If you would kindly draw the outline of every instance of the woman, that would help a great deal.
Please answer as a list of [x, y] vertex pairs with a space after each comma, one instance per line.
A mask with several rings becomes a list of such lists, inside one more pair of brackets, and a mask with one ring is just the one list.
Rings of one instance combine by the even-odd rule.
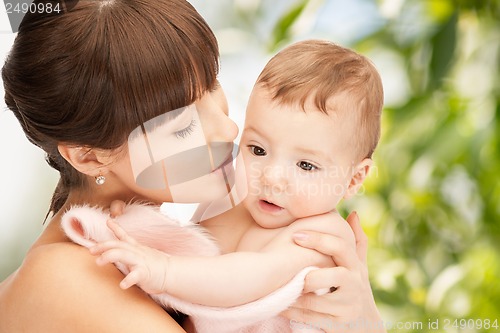
[[[138, 179], [150, 165], [137, 169], [136, 154], [131, 154], [130, 133], [145, 131], [148, 121], [175, 114], [173, 125], [164, 133], [166, 142], [172, 142], [177, 154], [202, 146], [210, 150], [214, 143], [230, 143], [237, 136], [237, 127], [227, 116], [227, 106], [223, 90], [217, 85], [218, 49], [214, 35], [199, 14], [184, 0], [134, 0], [103, 0], [99, 1], [60, 1], [62, 12], [28, 13], [21, 24], [17, 38], [2, 71], [6, 104], [18, 119], [28, 139], [46, 152], [48, 163], [61, 173], [49, 210], [53, 213], [47, 227], [31, 248], [20, 268], [0, 284], [0, 332], [185, 332], [181, 325], [136, 287], [123, 291], [118, 286], [122, 276], [114, 266], [99, 267], [86, 249], [69, 242], [60, 229], [60, 217], [71, 205], [86, 204], [107, 208], [113, 200], [142, 200], [159, 204], [164, 201], [200, 202], [220, 197], [226, 188], [224, 168], [213, 168], [186, 188], [169, 183], [169, 168], [163, 169], [165, 186], [153, 189]], [[378, 315], [369, 288], [364, 260], [366, 242], [356, 218], [349, 218], [358, 241], [359, 254], [338, 250], [334, 236], [304, 232], [296, 241], [303, 245], [348, 262], [343, 273], [330, 269], [318, 270], [307, 278], [306, 292], [335, 285], [341, 292], [353, 292], [353, 304], [342, 306], [335, 303], [335, 293], [320, 297], [305, 295], [286, 315], [295, 322], [306, 321], [330, 330], [328, 318], [346, 313], [378, 321]], [[151, 149], [143, 153], [153, 159], [155, 152]], [[203, 190], [193, 191], [193, 186], [202, 186]]]

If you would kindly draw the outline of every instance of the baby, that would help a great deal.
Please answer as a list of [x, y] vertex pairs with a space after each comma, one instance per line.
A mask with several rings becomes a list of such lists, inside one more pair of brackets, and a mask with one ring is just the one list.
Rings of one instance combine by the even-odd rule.
[[[236, 313], [242, 314], [249, 304], [253, 310], [262, 312], [260, 318], [241, 319], [220, 328], [205, 325], [193, 315], [198, 332], [207, 327], [206, 332], [261, 332], [269, 317], [274, 317], [272, 332], [292, 332], [290, 324], [275, 316], [290, 305], [301, 293], [305, 274], [316, 267], [330, 267], [335, 265], [332, 258], [297, 245], [292, 240], [292, 234], [301, 229], [340, 234], [354, 248], [355, 242], [351, 229], [335, 211], [340, 199], [355, 196], [372, 166], [371, 158], [379, 139], [383, 95], [380, 77], [372, 63], [353, 51], [326, 41], [310, 40], [296, 43], [284, 49], [269, 61], [258, 78], [249, 100], [236, 169], [239, 189], [247, 194], [243, 202], [232, 209], [203, 223], [210, 232], [223, 222], [229, 220], [239, 227], [221, 245], [222, 254], [213, 256], [179, 255], [168, 254], [147, 247], [131, 231], [112, 223], [108, 224], [119, 240], [101, 243], [91, 249], [92, 253], [101, 255], [97, 261], [101, 264], [112, 262], [122, 265], [128, 273], [120, 285], [124, 289], [136, 284], [153, 296], [164, 293], [193, 304], [212, 307], [213, 311], [205, 319], [221, 320], [234, 318]], [[232, 310], [227, 317], [212, 319], [225, 308]], [[279, 309], [272, 311], [265, 307], [273, 298]], [[286, 297], [280, 296], [286, 288]]]

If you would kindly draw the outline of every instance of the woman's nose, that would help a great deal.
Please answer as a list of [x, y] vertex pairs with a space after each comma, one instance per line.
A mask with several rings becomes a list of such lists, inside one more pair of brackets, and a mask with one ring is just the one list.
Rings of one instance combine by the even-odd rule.
[[214, 142], [233, 142], [236, 138], [238, 134], [238, 128], [235, 122], [231, 120], [221, 107], [214, 100], [209, 97], [203, 99], [203, 103], [197, 104], [200, 120], [207, 143]]
[[236, 138], [238, 134], [239, 129], [235, 122], [231, 119], [226, 114], [222, 112], [218, 112], [212, 119], [213, 123], [211, 127], [210, 125], [209, 135], [206, 134], [209, 141], [214, 142], [233, 142]]

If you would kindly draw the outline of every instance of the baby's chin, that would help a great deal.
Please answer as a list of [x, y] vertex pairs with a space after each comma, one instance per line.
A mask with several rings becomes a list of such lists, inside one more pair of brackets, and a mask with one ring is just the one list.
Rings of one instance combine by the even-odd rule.
[[286, 227], [292, 224], [295, 220], [290, 218], [284, 219], [271, 218], [269, 219], [265, 219], [255, 220], [258, 225], [262, 228], [267, 229], [277, 229]]

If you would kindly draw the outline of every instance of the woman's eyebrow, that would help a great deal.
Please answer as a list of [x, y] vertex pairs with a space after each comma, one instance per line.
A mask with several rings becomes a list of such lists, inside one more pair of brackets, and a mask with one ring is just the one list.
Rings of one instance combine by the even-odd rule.
[[176, 119], [191, 107], [194, 107], [194, 105], [193, 105], [183, 107], [170, 111], [168, 111], [156, 117], [149, 120], [144, 123], [144, 126], [148, 128], [152, 127], [153, 128], [167, 123], [171, 121]]
[[165, 112], [162, 116], [163, 116], [167, 119], [165, 120], [173, 120], [180, 116], [183, 113], [192, 107], [194, 107], [194, 105], [188, 105], [190, 106], [185, 106], [177, 109]]

